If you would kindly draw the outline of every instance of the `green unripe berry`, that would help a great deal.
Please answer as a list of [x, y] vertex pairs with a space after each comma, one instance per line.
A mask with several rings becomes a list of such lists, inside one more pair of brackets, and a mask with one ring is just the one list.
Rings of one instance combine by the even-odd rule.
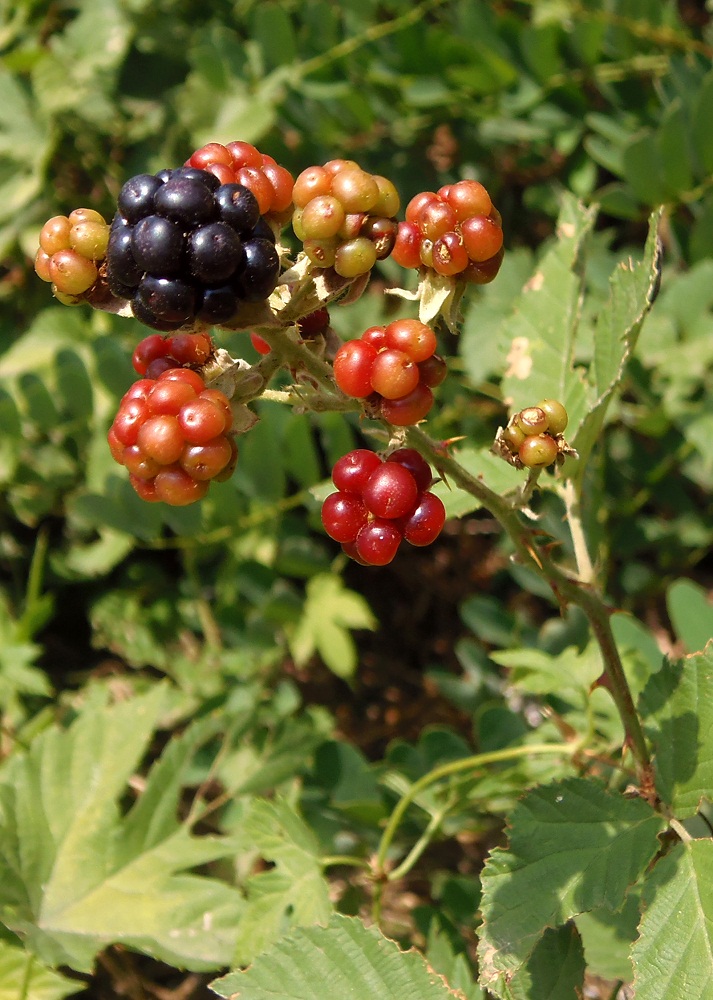
[[83, 304], [85, 300], [82, 295], [73, 295], [59, 290], [54, 283], [52, 286], [52, 292], [55, 298], [62, 304], [68, 306], [77, 306]]
[[317, 267], [324, 268], [333, 266], [335, 262], [336, 252], [339, 244], [336, 238], [322, 240], [312, 239], [306, 239], [303, 243], [303, 250], [309, 258]]
[[503, 430], [502, 437], [510, 451], [514, 454], [518, 452], [521, 446], [525, 441], [527, 436], [521, 428], [515, 423], [511, 423]]
[[527, 436], [541, 434], [547, 431], [549, 424], [548, 417], [544, 410], [537, 406], [525, 407], [515, 416], [515, 422]]
[[89, 220], [82, 220], [74, 224], [70, 232], [70, 240], [71, 248], [84, 257], [93, 261], [102, 261], [106, 255], [110, 229], [107, 224]]
[[568, 414], [563, 404], [556, 400], [552, 399], [545, 399], [537, 404], [538, 408], [544, 411], [548, 419], [548, 425], [547, 430], [554, 435], [562, 434], [568, 425]]
[[519, 459], [526, 468], [543, 468], [552, 464], [558, 455], [558, 445], [549, 434], [529, 435], [519, 448]]
[[336, 251], [334, 268], [338, 275], [347, 278], [352, 278], [369, 272], [376, 262], [376, 250], [372, 242], [362, 236], [340, 245]]

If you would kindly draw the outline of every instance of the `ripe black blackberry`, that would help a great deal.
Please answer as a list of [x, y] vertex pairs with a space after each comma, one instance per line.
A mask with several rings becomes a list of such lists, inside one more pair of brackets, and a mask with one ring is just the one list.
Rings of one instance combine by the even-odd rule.
[[139, 174], [126, 182], [119, 193], [118, 210], [111, 227], [106, 259], [107, 279], [112, 294], [129, 300], [135, 317], [148, 326], [161, 331], [171, 331], [197, 320], [212, 324], [227, 323], [244, 302], [265, 299], [275, 287], [280, 267], [272, 231], [261, 217], [257, 198], [244, 186], [233, 183], [220, 184], [214, 174], [187, 166], [173, 170], [165, 169], [155, 175]]

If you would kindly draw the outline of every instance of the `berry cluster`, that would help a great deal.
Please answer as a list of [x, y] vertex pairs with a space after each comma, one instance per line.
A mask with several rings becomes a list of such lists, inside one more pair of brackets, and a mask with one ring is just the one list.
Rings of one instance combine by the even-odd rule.
[[445, 509], [439, 497], [429, 491], [432, 479], [430, 466], [415, 449], [403, 448], [394, 452], [385, 460], [367, 449], [357, 449], [342, 457], [333, 465], [332, 480], [338, 491], [326, 497], [322, 509], [322, 523], [328, 535], [340, 543], [350, 557], [365, 565], [385, 565], [392, 561], [403, 539], [416, 546], [429, 545], [438, 537], [445, 521]]
[[310, 166], [296, 177], [293, 191], [294, 211], [292, 225], [296, 236], [302, 241], [305, 253], [317, 267], [332, 267], [340, 277], [353, 278], [369, 272], [376, 261], [387, 257], [393, 248], [397, 230], [396, 216], [401, 201], [392, 182], [382, 176], [369, 174], [352, 160], [334, 159], [321, 166]]
[[133, 315], [146, 326], [165, 331], [174, 330], [197, 319], [210, 325], [228, 322], [242, 302], [265, 299], [275, 287], [280, 267], [273, 230], [261, 217], [259, 201], [244, 185], [232, 182], [222, 184], [214, 173], [191, 167], [134, 176], [122, 186], [118, 199], [118, 211], [112, 223], [106, 259], [108, 285], [115, 296], [130, 299]]
[[336, 384], [349, 397], [369, 399], [375, 411], [385, 420], [395, 426], [413, 425], [425, 417], [433, 405], [432, 389], [443, 381], [447, 370], [444, 360], [434, 353], [437, 345], [435, 333], [430, 327], [414, 319], [399, 319], [385, 326], [374, 326], [365, 331], [359, 339], [346, 342], [338, 350], [334, 359], [334, 373]]
[[500, 213], [494, 208], [486, 188], [477, 181], [466, 180], [441, 187], [437, 192], [421, 192], [411, 199], [405, 211], [406, 221], [399, 224], [392, 258], [406, 268], [431, 268], [440, 275], [451, 276], [476, 284], [484, 284], [493, 280], [501, 265], [503, 253], [503, 236]]
[[71, 212], [69, 216], [54, 216], [45, 223], [40, 233], [39, 246], [35, 259], [35, 271], [42, 280], [52, 283], [55, 296], [64, 304], [73, 305], [81, 301], [82, 294], [89, 290], [97, 279], [98, 265], [105, 257], [109, 238], [109, 227], [102, 215], [92, 209], [78, 208]]
[[155, 333], [143, 339], [134, 350], [132, 361], [133, 367], [138, 374], [150, 379], [156, 379], [165, 371], [171, 368], [186, 367], [194, 367], [199, 368], [205, 364], [214, 352], [213, 341], [207, 333], [198, 333], [194, 334], [182, 333], [167, 337]]
[[[112, 455], [116, 461], [128, 469], [131, 484], [140, 497], [148, 501], [162, 501], [175, 506], [187, 505], [204, 497], [211, 480], [223, 481], [231, 476], [237, 461], [237, 446], [229, 433], [233, 419], [229, 400], [220, 390], [207, 388], [202, 376], [192, 369], [175, 366], [167, 352], [190, 354], [191, 345], [173, 344], [178, 338], [164, 340], [165, 353], [159, 353], [158, 337], [148, 337], [136, 350], [133, 365], [142, 376], [125, 394], [107, 436]], [[169, 365], [158, 370], [159, 361]]]
[[279, 224], [287, 221], [291, 214], [294, 179], [289, 171], [277, 163], [271, 156], [262, 153], [251, 144], [241, 141], [233, 141], [224, 145], [217, 142], [208, 143], [194, 152], [186, 162], [185, 166], [204, 170], [216, 177], [221, 185], [237, 183], [251, 191], [258, 203], [260, 215], [267, 217]]
[[519, 466], [536, 469], [552, 465], [565, 446], [562, 436], [568, 424], [568, 416], [564, 405], [554, 399], [544, 399], [535, 406], [525, 408], [514, 415], [501, 433], [501, 438], [509, 453], [517, 462]]

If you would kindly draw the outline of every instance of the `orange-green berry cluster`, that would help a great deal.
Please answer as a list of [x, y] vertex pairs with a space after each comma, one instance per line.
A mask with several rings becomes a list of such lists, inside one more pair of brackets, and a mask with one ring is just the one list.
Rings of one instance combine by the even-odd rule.
[[400, 203], [396, 188], [387, 178], [364, 171], [354, 160], [336, 159], [319, 166], [308, 167], [296, 178], [293, 193], [295, 209], [292, 224], [296, 236], [302, 241], [305, 253], [317, 267], [332, 267], [341, 277], [352, 278], [368, 273], [377, 261], [386, 258], [393, 248], [397, 230], [396, 216]]
[[515, 414], [501, 433], [500, 437], [508, 452], [516, 459], [519, 466], [534, 469], [546, 467], [553, 464], [562, 450], [563, 440], [562, 435], [568, 424], [568, 417], [565, 407], [558, 400], [544, 399], [535, 406], [527, 407]]
[[109, 236], [109, 226], [101, 215], [92, 209], [78, 208], [71, 212], [69, 216], [54, 216], [45, 223], [40, 233], [39, 246], [35, 259], [35, 271], [42, 280], [52, 283], [54, 295], [65, 304], [76, 304], [81, 301], [81, 296], [92, 287], [98, 276], [98, 264], [105, 258]]

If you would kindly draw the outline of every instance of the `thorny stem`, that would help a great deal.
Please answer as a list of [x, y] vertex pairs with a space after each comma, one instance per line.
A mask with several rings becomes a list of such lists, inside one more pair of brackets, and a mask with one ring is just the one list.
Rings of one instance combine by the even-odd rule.
[[[407, 428], [405, 437], [442, 475], [476, 498], [493, 516], [508, 535], [515, 549], [514, 557], [523, 565], [531, 569], [550, 586], [561, 607], [572, 604], [581, 608], [587, 618], [602, 655], [604, 671], [600, 682], [611, 694], [624, 726], [627, 742], [634, 758], [642, 795], [653, 803], [655, 799], [653, 773], [648, 748], [611, 628], [610, 618], [612, 611], [594, 586], [584, 558], [583, 535], [577, 562], [584, 577], [574, 578], [553, 560], [547, 547], [538, 543], [540, 533], [537, 528], [526, 524], [510, 498], [503, 497], [491, 489], [478, 477], [472, 475], [449, 454], [444, 446], [435, 441], [418, 426]], [[308, 350], [286, 330], [267, 328], [260, 331], [283, 363], [296, 371], [305, 372], [316, 386], [312, 399], [305, 397], [302, 401], [311, 409], [359, 410], [359, 401], [347, 399], [334, 384], [332, 366]]]
[[561, 606], [573, 604], [581, 608], [587, 618], [602, 655], [604, 670], [602, 685], [609, 691], [617, 707], [635, 761], [642, 794], [653, 801], [654, 793], [652, 767], [648, 748], [611, 628], [610, 618], [612, 610], [596, 590], [591, 582], [573, 578], [555, 563], [546, 547], [536, 545], [537, 530], [523, 523], [517, 511], [511, 507], [508, 501], [490, 489], [478, 478], [471, 475], [417, 426], [408, 430], [407, 438], [441, 473], [479, 500], [499, 522], [512, 541], [517, 559], [548, 583]]
[[[485, 485], [482, 479], [471, 474], [450, 455], [444, 445], [433, 440], [417, 426], [407, 428], [405, 437], [441, 474], [477, 499], [494, 517], [509, 537], [514, 548], [514, 558], [533, 571], [550, 586], [561, 607], [572, 604], [581, 608], [587, 618], [602, 655], [604, 671], [599, 683], [609, 691], [620, 715], [635, 763], [642, 796], [653, 804], [655, 800], [653, 772], [648, 748], [611, 628], [610, 617], [613, 611], [592, 583], [592, 575], [584, 556], [583, 535], [578, 558], [579, 578], [574, 577], [554, 562], [547, 546], [539, 544], [540, 533], [536, 527], [525, 524], [511, 498], [503, 497]], [[304, 382], [291, 390], [306, 410], [361, 410], [361, 403], [345, 396], [335, 385], [332, 366], [306, 347], [285, 324], [295, 323], [305, 310], [315, 308], [314, 302], [323, 303], [349, 294], [349, 282], [333, 280], [328, 272], [321, 272], [321, 289], [309, 272], [295, 266], [295, 284], [285, 283], [289, 296], [277, 310], [269, 308], [255, 327], [270, 345], [274, 354], [265, 371], [273, 373], [281, 366], [290, 369]], [[264, 394], [266, 382], [258, 378], [254, 393], [239, 397], [243, 403]], [[535, 486], [529, 479], [521, 495]]]
[[511, 507], [521, 509], [528, 504], [534, 492], [542, 470], [541, 468], [530, 468], [525, 481], [520, 489], [514, 496], [511, 503]]

